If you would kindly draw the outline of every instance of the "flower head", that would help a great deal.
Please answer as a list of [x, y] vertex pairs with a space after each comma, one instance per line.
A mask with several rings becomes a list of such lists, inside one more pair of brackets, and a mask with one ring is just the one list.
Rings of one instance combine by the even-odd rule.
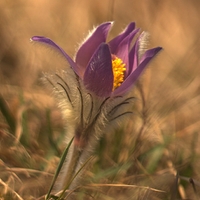
[[[37, 36], [32, 37], [32, 41], [38, 41], [50, 45], [60, 52], [67, 60], [71, 68], [68, 68], [60, 75], [56, 73], [51, 77], [46, 77], [48, 82], [54, 87], [58, 97], [61, 99], [60, 104], [63, 109], [64, 115], [68, 122], [71, 120], [74, 131], [75, 138], [74, 143], [79, 149], [83, 149], [90, 143], [94, 143], [93, 141], [100, 137], [103, 133], [103, 129], [112, 121], [124, 115], [132, 113], [130, 110], [127, 110], [129, 102], [134, 98], [124, 95], [134, 84], [149, 62], [161, 49], [160, 47], [148, 50], [144, 52], [143, 48], [144, 38], [144, 34], [139, 34], [139, 29], [135, 29], [135, 23], [130, 23], [123, 32], [110, 41], [106, 42], [107, 36], [112, 25], [111, 21], [100, 25], [96, 28], [92, 32], [79, 48], [73, 60], [64, 50], [51, 40], [45, 37]], [[134, 44], [131, 43], [135, 37]]]
[[122, 95], [128, 91], [132, 86], [138, 78], [145, 68], [151, 59], [163, 48], [157, 47], [146, 51], [143, 55], [139, 55], [139, 51], [141, 38], [141, 35], [137, 38], [133, 46], [131, 46], [133, 39], [139, 33], [139, 29], [135, 29], [135, 23], [130, 23], [124, 31], [116, 37], [110, 41], [106, 43], [107, 35], [112, 25], [111, 21], [100, 25], [95, 29], [79, 48], [77, 52], [74, 60], [60, 47], [51, 40], [45, 37], [37, 36], [32, 37], [32, 40], [42, 42], [50, 45], [56, 48], [63, 54], [74, 71], [79, 77], [82, 81], [86, 88], [88, 90], [96, 95], [100, 97], [108, 97], [113, 96]]

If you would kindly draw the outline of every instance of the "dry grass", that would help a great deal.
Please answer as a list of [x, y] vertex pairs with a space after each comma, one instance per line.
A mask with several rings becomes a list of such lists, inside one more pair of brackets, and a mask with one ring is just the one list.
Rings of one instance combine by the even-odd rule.
[[[109, 20], [115, 20], [115, 25], [109, 37], [112, 37], [122, 30], [130, 21], [135, 21], [138, 27], [150, 32], [151, 36], [149, 47], [156, 46], [161, 46], [165, 49], [149, 66], [134, 88], [133, 95], [137, 97], [134, 106], [134, 116], [123, 123], [121, 127], [106, 135], [100, 142], [93, 164], [85, 175], [89, 182], [76, 190], [73, 194], [75, 199], [104, 199], [108, 200], [117, 199], [136, 199], [140, 200], [149, 199], [167, 199], [171, 200], [186, 199], [199, 200], [200, 174], [199, 170], [200, 164], [199, 132], [200, 124], [200, 72], [199, 12], [200, 4], [199, 0], [155, 1], [151, 0], [137, 1], [132, 0], [119, 1], [109, 0], [104, 2], [87, 0], [81, 1], [58, 1], [50, 2], [46, 0], [39, 1], [23, 1], [1, 0], [0, 5], [0, 37], [1, 41], [0, 50], [0, 102], [6, 110], [7, 116], [0, 112], [0, 199], [43, 199], [49, 187], [60, 157], [65, 145], [64, 141], [67, 122], [62, 120], [61, 114], [51, 94], [51, 90], [47, 91], [40, 81], [43, 72], [64, 69], [68, 66], [61, 57], [54, 52], [39, 45], [34, 45], [29, 42], [29, 38], [34, 35], [43, 35], [51, 38], [64, 48], [71, 56], [79, 44], [93, 26]], [[194, 184], [191, 183], [190, 177], [194, 179]]]

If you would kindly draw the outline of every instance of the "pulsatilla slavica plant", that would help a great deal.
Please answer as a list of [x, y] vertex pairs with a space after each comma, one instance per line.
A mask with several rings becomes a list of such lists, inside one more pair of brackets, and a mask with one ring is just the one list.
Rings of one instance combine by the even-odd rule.
[[[63, 174], [58, 187], [60, 190], [69, 189], [73, 189], [77, 182], [73, 177], [79, 170], [85, 161], [88, 159], [97, 143], [99, 137], [103, 135], [107, 127], [114, 121], [119, 118], [128, 116], [132, 111], [125, 109], [133, 98], [128, 95], [134, 84], [148, 64], [162, 48], [158, 47], [144, 51], [141, 51], [145, 42], [145, 33], [140, 33], [139, 29], [135, 29], [135, 23], [130, 23], [123, 32], [110, 41], [106, 43], [107, 35], [113, 23], [107, 22], [100, 25], [92, 31], [80, 47], [77, 52], [74, 60], [58, 45], [48, 38], [40, 36], [35, 36], [30, 39], [33, 41], [44, 43], [51, 46], [63, 55], [70, 66], [62, 72], [62, 75], [56, 73], [50, 76], [46, 75], [47, 80], [55, 89], [56, 93], [60, 98], [61, 105], [68, 124], [67, 126], [73, 134], [74, 140], [66, 159], [66, 164], [62, 167]], [[132, 44], [135, 37], [134, 44]]]

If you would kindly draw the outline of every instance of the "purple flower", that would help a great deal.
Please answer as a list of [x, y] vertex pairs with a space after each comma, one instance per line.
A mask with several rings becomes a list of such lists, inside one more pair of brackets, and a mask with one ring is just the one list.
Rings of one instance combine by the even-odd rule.
[[[74, 60], [60, 47], [51, 40], [47, 38], [39, 36], [32, 37], [32, 40], [47, 44], [58, 50], [67, 60], [73, 71], [69, 68], [61, 72], [55, 73], [51, 76], [45, 75], [45, 80], [53, 86], [57, 98], [59, 99], [61, 108], [63, 108], [63, 115], [66, 120], [68, 129], [67, 136], [74, 135], [74, 141], [71, 146], [67, 155], [67, 161], [62, 168], [64, 172], [59, 178], [63, 180], [58, 180], [61, 190], [65, 191], [59, 196], [61, 200], [66, 189], [74, 190], [79, 183], [83, 168], [83, 164], [88, 162], [90, 156], [98, 143], [98, 139], [108, 132], [107, 129], [115, 120], [122, 119], [122, 117], [132, 113], [132, 102], [134, 97], [124, 95], [130, 89], [151, 60], [161, 49], [160, 47], [148, 50], [144, 53], [143, 48], [143, 44], [145, 40], [144, 34], [139, 34], [139, 29], [135, 29], [135, 23], [130, 23], [124, 31], [116, 37], [110, 41], [106, 43], [107, 35], [113, 23], [108, 22], [102, 24], [95, 29], [78, 49]], [[135, 36], [135, 43], [132, 42]]]
[[143, 55], [139, 55], [140, 42], [141, 36], [138, 36], [133, 46], [131, 46], [133, 38], [139, 33], [139, 29], [135, 29], [135, 23], [130, 23], [124, 31], [119, 35], [110, 41], [106, 43], [106, 39], [109, 31], [112, 25], [111, 21], [100, 25], [99, 25], [80, 47], [77, 52], [74, 60], [61, 48], [51, 40], [45, 37], [37, 36], [32, 37], [32, 41], [37, 41], [45, 43], [54, 47], [58, 50], [64, 55], [67, 60], [69, 64], [82, 81], [87, 89], [95, 94], [100, 97], [105, 97], [122, 95], [128, 91], [132, 86], [138, 78], [145, 68], [149, 62], [162, 48], [160, 47], [154, 48], [146, 51]]

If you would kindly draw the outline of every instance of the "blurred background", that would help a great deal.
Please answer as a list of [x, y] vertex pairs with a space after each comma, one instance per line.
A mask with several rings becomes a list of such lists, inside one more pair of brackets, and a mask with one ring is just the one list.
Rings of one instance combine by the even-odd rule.
[[[82, 1], [74, 0], [61, 0], [53, 1], [43, 0], [37, 1], [13, 0], [1, 0], [0, 5], [0, 96], [1, 100], [0, 135], [0, 152], [1, 168], [4, 173], [0, 176], [0, 190], [3, 191], [2, 196], [6, 199], [9, 192], [13, 199], [19, 199], [13, 191], [25, 198], [38, 198], [44, 194], [49, 185], [42, 179], [33, 180], [29, 178], [41, 172], [41, 177], [46, 176], [51, 180], [62, 151], [65, 145], [62, 141], [65, 136], [65, 127], [68, 123], [63, 121], [59, 110], [56, 105], [56, 101], [52, 98], [51, 89], [47, 91], [41, 80], [43, 73], [61, 69], [68, 67], [66, 62], [54, 51], [41, 45], [30, 42], [30, 38], [36, 35], [49, 37], [64, 49], [67, 53], [73, 57], [79, 45], [87, 35], [92, 28], [106, 21], [115, 21], [114, 25], [109, 35], [109, 40], [119, 33], [132, 21], [144, 31], [148, 31], [150, 35], [148, 48], [159, 46], [163, 47], [163, 51], [149, 64], [148, 68], [138, 82], [133, 92], [140, 100], [135, 106], [135, 117], [124, 123], [129, 125], [129, 131], [124, 131], [123, 127], [103, 141], [99, 148], [103, 151], [108, 152], [109, 142], [116, 138], [123, 142], [116, 141], [116, 145], [120, 146], [120, 150], [113, 146], [109, 159], [118, 163], [134, 160], [135, 165], [126, 169], [126, 175], [120, 175], [119, 182], [127, 183], [124, 177], [139, 174], [145, 175], [145, 179], [139, 180], [134, 178], [128, 183], [148, 186], [167, 191], [164, 196], [154, 195], [150, 199], [182, 199], [187, 198], [200, 199], [197, 188], [200, 184], [200, 174], [199, 170], [200, 164], [199, 132], [200, 124], [200, 43], [199, 36], [200, 0], [177, 0], [173, 1], [145, 0], [141, 1], [131, 0], [109, 0], [99, 1], [86, 0]], [[110, 167], [114, 164], [106, 165], [108, 161], [102, 153], [98, 170]], [[143, 190], [137, 193], [144, 200], [150, 194]], [[131, 198], [132, 192], [128, 191], [122, 199]], [[175, 174], [182, 176], [182, 182], [176, 182]], [[194, 178], [196, 186], [189, 183], [189, 177]], [[114, 196], [122, 190], [112, 192], [105, 193]], [[129, 132], [125, 136], [119, 136], [119, 132]], [[172, 179], [161, 175], [172, 174]], [[151, 174], [154, 181], [148, 179]], [[30, 190], [26, 190], [28, 181]], [[96, 199], [108, 199], [101, 196]], [[15, 156], [17, 151], [20, 156]], [[34, 172], [29, 169], [39, 170]], [[42, 180], [39, 185], [37, 180]], [[172, 185], [175, 190], [171, 190]], [[140, 199], [134, 197], [130, 199]]]

